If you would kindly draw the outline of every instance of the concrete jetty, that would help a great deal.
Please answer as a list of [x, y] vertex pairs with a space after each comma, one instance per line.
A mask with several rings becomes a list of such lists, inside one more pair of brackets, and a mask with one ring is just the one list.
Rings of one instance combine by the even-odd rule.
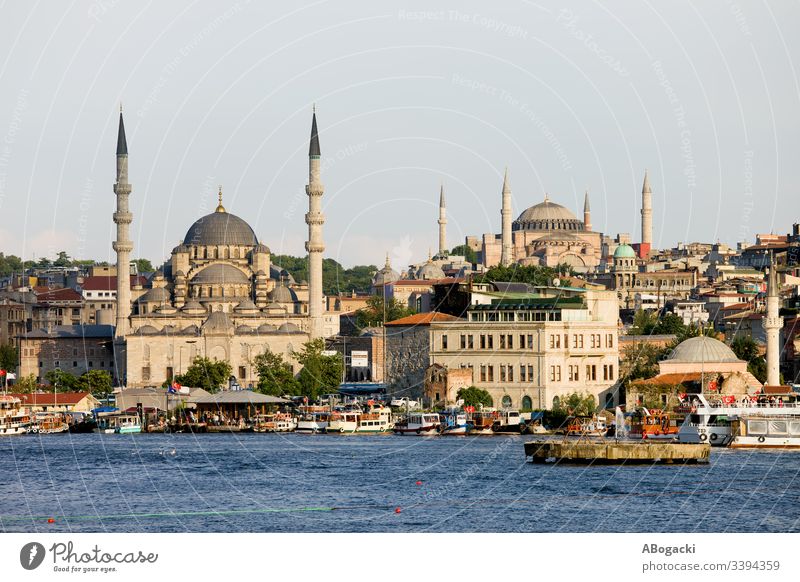
[[609, 440], [592, 442], [583, 440], [536, 440], [525, 443], [525, 456], [531, 458], [534, 463], [559, 462], [564, 463], [597, 464], [678, 464], [709, 463], [710, 445], [706, 443], [700, 444], [690, 444], [667, 442], [619, 441]]

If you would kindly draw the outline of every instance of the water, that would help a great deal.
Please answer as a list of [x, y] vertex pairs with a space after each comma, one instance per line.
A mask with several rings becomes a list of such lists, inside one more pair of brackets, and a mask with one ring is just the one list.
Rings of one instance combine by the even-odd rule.
[[49, 532], [81, 531], [138, 532], [438, 532], [634, 532], [638, 531], [759, 532], [800, 532], [800, 453], [713, 450], [710, 465], [633, 467], [534, 465], [524, 461], [523, 442], [529, 437], [509, 436], [453, 438], [250, 434], [232, 435], [108, 435], [91, 434], [11, 437], [0, 439], [0, 531]]

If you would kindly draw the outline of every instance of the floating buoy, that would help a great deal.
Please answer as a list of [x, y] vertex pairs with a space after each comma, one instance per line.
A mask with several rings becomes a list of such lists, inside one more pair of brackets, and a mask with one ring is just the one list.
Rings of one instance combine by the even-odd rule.
[[47, 521], [47, 523], [51, 524], [55, 523], [55, 519], [51, 518], [50, 517]]
[[395, 513], [398, 514], [402, 512], [400, 511], [402, 511], [400, 507], [396, 507], [395, 509]]
[[417, 480], [415, 484], [418, 486], [421, 486], [422, 485], [422, 481], [421, 480]]

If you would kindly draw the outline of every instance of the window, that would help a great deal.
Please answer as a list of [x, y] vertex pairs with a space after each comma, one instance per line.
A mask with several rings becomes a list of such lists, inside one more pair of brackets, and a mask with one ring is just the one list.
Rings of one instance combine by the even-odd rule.
[[493, 342], [493, 335], [488, 335], [487, 338], [488, 349], [494, 349]]
[[527, 369], [528, 382], [533, 382], [534, 380], [534, 376], [533, 365], [529, 365], [528, 364]]
[[466, 335], [462, 334], [460, 336], [460, 349], [464, 350], [465, 348], [466, 350]]
[[556, 334], [550, 336], [550, 348], [553, 349], [560, 349], [561, 345], [560, 339], [561, 341], [560, 335]]
[[145, 381], [149, 381], [150, 379], [150, 368], [151, 367], [147, 366], [146, 367], [142, 367], [142, 380]]
[[519, 337], [519, 348], [521, 349], [525, 349], [526, 345], [525, 336], [524, 334], [520, 334]]
[[569, 377], [569, 381], [574, 382], [579, 381], [579, 365], [569, 365], [568, 368]]
[[467, 336], [467, 346], [470, 350], [474, 349], [474, 336], [471, 334]]
[[88, 365], [91, 369], [93, 366], [93, 362], [91, 360], [88, 363]]
[[522, 397], [522, 408], [524, 411], [528, 411], [532, 410], [532, 400], [528, 395]]
[[550, 380], [553, 382], [557, 382], [561, 381], [561, 367], [559, 366], [551, 366], [550, 369]]
[[488, 369], [488, 382], [493, 382], [494, 380], [494, 366], [489, 364]]
[[526, 381], [526, 366], [524, 365], [520, 365], [520, 379], [521, 383]]
[[597, 379], [596, 373], [597, 369], [596, 365], [587, 365], [586, 368], [586, 381], [596, 381]]
[[513, 334], [508, 334], [507, 337], [507, 345], [508, 349], [513, 349]]
[[512, 400], [510, 396], [508, 395], [504, 395], [501, 402], [502, 402], [502, 407], [505, 408], [510, 408], [512, 405]]
[[533, 349], [533, 336], [532, 334], [528, 334], [527, 337], [527, 348], [529, 349]]
[[78, 364], [77, 361], [73, 361], [72, 363], [72, 367], [76, 369]]
[[73, 356], [77, 356], [78, 354], [78, 350], [77, 348], [73, 348], [72, 353]]
[[448, 336], [445, 334], [443, 334], [441, 340], [441, 349], [444, 351], [448, 349]]
[[486, 366], [481, 364], [480, 369], [480, 378], [481, 382], [486, 382], [487, 380], [487, 373]]
[[482, 334], [481, 336], [480, 334], [480, 349], [486, 349], [486, 336]]
[[244, 366], [239, 366], [239, 378], [241, 379], [245, 379], [246, 377], [246, 367]]
[[582, 349], [584, 346], [584, 339], [582, 334], [575, 334], [573, 337], [573, 348], [576, 349]]
[[614, 371], [613, 364], [604, 365], [603, 366], [603, 380], [610, 381], [614, 381]]
[[506, 349], [506, 336], [503, 334], [502, 333], [499, 337], [500, 342], [499, 345], [500, 349]]
[[611, 348], [613, 347], [613, 334], [610, 334], [610, 333], [606, 335], [606, 347]]
[[504, 383], [507, 379], [506, 368], [507, 370], [506, 365], [502, 364], [501, 364], [499, 368], [500, 370], [500, 381]]
[[513, 365], [509, 364], [508, 367], [508, 382], [514, 382], [514, 369]]

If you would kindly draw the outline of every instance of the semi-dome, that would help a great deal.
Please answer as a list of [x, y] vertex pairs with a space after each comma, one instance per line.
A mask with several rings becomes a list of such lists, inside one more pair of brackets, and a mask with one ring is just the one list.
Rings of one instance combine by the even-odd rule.
[[445, 275], [442, 269], [436, 264], [429, 261], [419, 268], [416, 274], [416, 279], [425, 280], [429, 280], [445, 278]]
[[204, 333], [212, 332], [227, 332], [232, 328], [232, 324], [226, 313], [220, 311], [216, 311], [211, 314], [202, 325], [202, 329]]
[[258, 311], [258, 308], [252, 300], [248, 298], [242, 301], [235, 307], [234, 311], [238, 313], [254, 313]]
[[293, 323], [287, 322], [285, 323], [284, 323], [278, 327], [278, 331], [287, 332], [297, 332], [301, 331], [299, 327]]
[[149, 289], [146, 293], [139, 297], [137, 301], [141, 303], [162, 303], [170, 301], [170, 294], [169, 290], [163, 287]]
[[614, 252], [614, 258], [636, 258], [636, 254], [634, 250], [630, 245], [626, 244], [620, 244]]
[[197, 326], [192, 324], [188, 326], [181, 330], [181, 334], [186, 335], [198, 335], [200, 332], [200, 330]]
[[252, 333], [255, 331], [253, 327], [246, 325], [241, 325], [236, 328], [236, 333], [239, 334], [245, 334]]
[[294, 303], [297, 299], [296, 294], [289, 288], [283, 285], [279, 285], [271, 291], [268, 295], [270, 301], [276, 303]]
[[251, 282], [247, 275], [237, 268], [227, 264], [221, 263], [217, 263], [209, 266], [198, 273], [191, 281], [192, 284], [242, 284], [247, 285]]
[[184, 305], [181, 311], [188, 314], [201, 314], [206, 312], [206, 308], [196, 300], [192, 299]]
[[730, 347], [716, 339], [705, 336], [700, 336], [685, 340], [678, 345], [666, 359], [673, 362], [681, 362], [702, 364], [705, 363], [738, 362], [740, 361]]
[[138, 328], [135, 333], [142, 335], [154, 335], [159, 333], [159, 330], [153, 326], [149, 325], [145, 325]]
[[228, 245], [237, 246], [246, 246], [253, 247], [258, 245], [258, 240], [253, 230], [247, 222], [235, 215], [226, 212], [221, 206], [215, 212], [200, 218], [189, 228], [184, 239], [184, 245], [205, 246]]
[[257, 328], [257, 332], [260, 333], [268, 333], [276, 331], [277, 327], [267, 324], [262, 324]]
[[546, 195], [544, 201], [529, 208], [522, 212], [512, 226], [512, 230], [541, 231], [559, 230], [574, 231], [584, 231], [584, 223], [576, 218], [572, 212], [563, 206], [549, 200]]

